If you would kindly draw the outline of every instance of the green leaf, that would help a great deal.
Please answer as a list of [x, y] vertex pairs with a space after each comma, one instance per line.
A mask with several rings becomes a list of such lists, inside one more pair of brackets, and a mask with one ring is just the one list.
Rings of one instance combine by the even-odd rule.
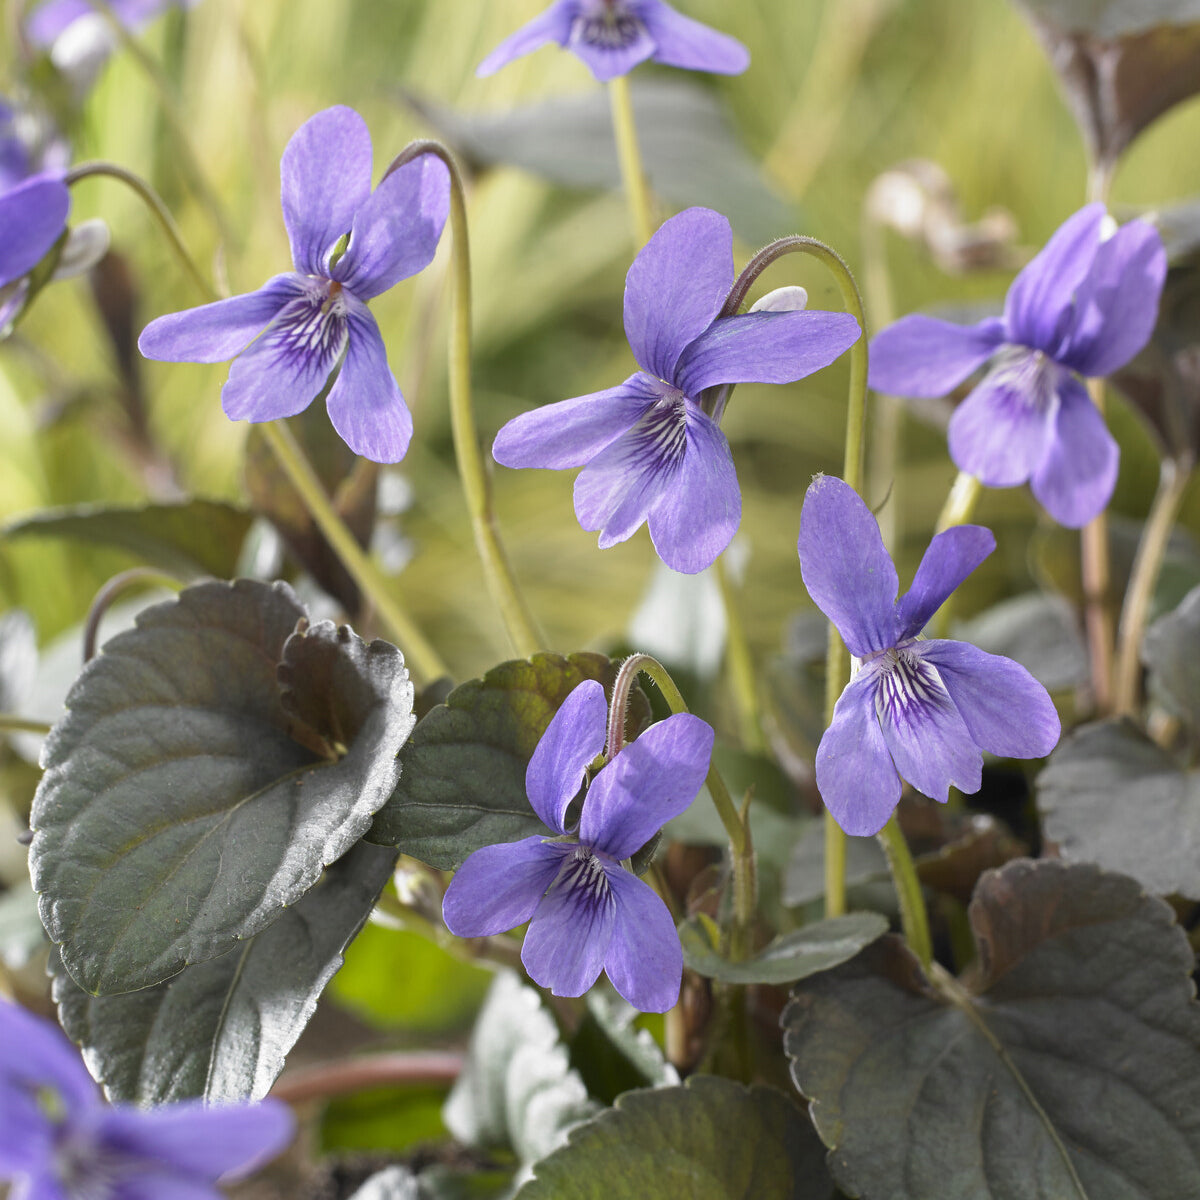
[[38, 656], [35, 627], [29, 614], [18, 608], [0, 615], [0, 713], [15, 713], [19, 711], [33, 685], [37, 674]]
[[197, 1096], [214, 1103], [263, 1098], [284, 1066], [284, 1059], [311, 1018], [321, 992], [341, 964], [344, 949], [362, 927], [390, 874], [396, 853], [361, 842], [328, 869], [322, 881], [260, 933], [217, 958], [188, 967], [162, 984], [123, 995], [95, 998], [79, 988], [52, 955], [53, 993], [64, 1030], [82, 1048], [89, 1069], [112, 1100], [152, 1106]]
[[287, 585], [203, 583], [141, 613], [136, 628], [112, 639], [82, 673], [67, 699], [68, 712], [45, 742], [43, 779], [34, 802], [30, 864], [44, 923], [74, 980], [93, 995], [119, 993], [157, 984], [192, 963], [208, 961], [265, 928], [316, 883], [325, 865], [339, 858], [360, 838], [397, 781], [397, 751], [412, 727], [412, 689], [398, 649], [381, 641], [365, 644], [347, 628], [324, 622], [307, 628], [304, 611]]
[[1111, 169], [1130, 142], [1160, 115], [1200, 90], [1200, 2], [1196, 0], [1018, 0], [1019, 6], [1025, 9], [1056, 71], [1094, 162], [1104, 169]]
[[248, 512], [220, 502], [193, 498], [187, 501], [130, 507], [89, 504], [49, 510], [14, 520], [0, 528], [0, 537], [11, 539], [34, 537], [56, 537], [125, 550], [145, 563], [185, 579], [207, 576], [227, 578], [235, 574], [240, 548], [254, 518]]
[[787, 984], [845, 963], [888, 930], [888, 920], [878, 913], [858, 912], [815, 922], [776, 938], [750, 959], [736, 963], [723, 958], [718, 944], [717, 931], [711, 920], [702, 916], [690, 918], [679, 929], [686, 967], [720, 982], [742, 984]]
[[521, 1163], [529, 1163], [549, 1153], [563, 1141], [567, 1130], [596, 1111], [579, 1076], [570, 1068], [567, 1051], [560, 1041], [555, 1022], [542, 1006], [537, 992], [520, 982], [514, 974], [506, 972], [497, 975], [472, 1035], [464, 1067], [442, 1110], [446, 1126], [459, 1141], [482, 1150], [511, 1149]]
[[[531, 807], [524, 788], [527, 765], [545, 729], [569, 693], [584, 679], [598, 679], [610, 692], [619, 665], [603, 655], [579, 652], [566, 658], [552, 653], [500, 664], [482, 678], [462, 684], [420, 721], [401, 754], [402, 771], [398, 787], [371, 827], [369, 840], [392, 845], [440, 870], [455, 869], [474, 849], [548, 832]], [[646, 718], [645, 698], [635, 693], [640, 702], [631, 705], [628, 720], [632, 732]]]
[[1200, 839], [1200, 773], [1185, 768], [1126, 720], [1112, 720], [1086, 725], [1064, 738], [1037, 779], [1037, 798], [1046, 837], [1057, 844], [1062, 858], [1090, 862], [1134, 876], [1148, 891], [1200, 899], [1200, 859], [1195, 848]]
[[634, 1089], [679, 1083], [678, 1073], [666, 1060], [661, 1049], [647, 1030], [636, 1028], [633, 1023], [638, 1011], [605, 987], [593, 987], [584, 998], [588, 1009], [570, 1041], [570, 1062], [584, 1082], [590, 1095], [602, 1104], [612, 1104], [621, 1093]]
[[646, 1197], [686, 1197], [690, 1200], [831, 1200], [835, 1193], [824, 1164], [821, 1147], [804, 1115], [791, 1100], [770, 1087], [741, 1085], [716, 1076], [694, 1076], [681, 1086], [625, 1093], [612, 1108], [572, 1131], [566, 1145], [534, 1166], [534, 1178], [520, 1189], [516, 1200], [642, 1200]]
[[[682, 80], [635, 81], [631, 89], [641, 151], [651, 190], [680, 207], [703, 205], [724, 213], [741, 236], [749, 242], [763, 242], [794, 231], [798, 214], [766, 185], [761, 168], [743, 146], [721, 101], [710, 89]], [[404, 97], [460, 155], [476, 164], [502, 164], [520, 167], [554, 183], [574, 188], [619, 190], [621, 181], [608, 97], [602, 88], [578, 96], [562, 97], [498, 114], [463, 113], [410, 94]]]
[[0, 963], [14, 971], [27, 964], [44, 945], [45, 935], [38, 913], [36, 896], [26, 881], [19, 881], [8, 889], [0, 892]]
[[782, 1019], [793, 1077], [830, 1152], [828, 1162], [839, 1185], [851, 1195], [899, 1200], [1110, 1200], [1191, 1195], [1200, 1176], [1200, 1013], [1190, 976], [1195, 958], [1169, 907], [1125, 877], [1055, 860], [1021, 860], [983, 877], [969, 911], [980, 959], [967, 984], [938, 973], [933, 987], [899, 938], [884, 937], [847, 965], [798, 984]]
[[1146, 632], [1141, 651], [1141, 659], [1148, 669], [1150, 690], [1158, 698], [1195, 733], [1200, 733], [1200, 587], [1191, 591], [1175, 611], [1160, 618]]

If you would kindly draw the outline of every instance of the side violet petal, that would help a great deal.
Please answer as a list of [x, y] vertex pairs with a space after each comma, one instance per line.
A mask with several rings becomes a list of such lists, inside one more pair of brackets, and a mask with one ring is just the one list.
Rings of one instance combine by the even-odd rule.
[[673, 383], [676, 364], [686, 346], [708, 328], [720, 311], [734, 278], [731, 227], [725, 217], [709, 209], [696, 207], [688, 209], [665, 222], [639, 253], [627, 274], [624, 301], [624, 328], [637, 364], [654, 376]]
[[913, 650], [934, 667], [977, 746], [1000, 757], [1039, 758], [1051, 753], [1062, 731], [1058, 714], [1045, 688], [1023, 667], [1010, 659], [985, 652], [968, 643], [935, 639], [919, 643]]
[[736, 39], [681, 14], [663, 0], [653, 0], [642, 6], [641, 17], [656, 46], [653, 61], [683, 69], [733, 75], [743, 73], [749, 65], [750, 55], [746, 47]]
[[487, 77], [511, 62], [549, 43], [565, 45], [570, 35], [571, 27], [579, 0], [557, 0], [547, 10], [518, 30], [493, 50], [476, 68], [477, 77]]
[[301, 274], [325, 275], [327, 256], [339, 239], [351, 230], [355, 213], [371, 194], [372, 154], [371, 139], [363, 117], [346, 106], [335, 106], [313, 115], [291, 138], [281, 159], [281, 202], [295, 267]]
[[379, 463], [396, 463], [404, 457], [413, 433], [412, 417], [388, 364], [386, 350], [376, 321], [365, 305], [347, 293], [343, 293], [346, 312], [347, 343], [345, 359], [327, 398], [327, 408], [333, 427], [354, 453]]
[[902, 785], [884, 740], [876, 713], [875, 694], [878, 683], [878, 670], [865, 666], [851, 681], [836, 704], [832, 721], [822, 737], [815, 760], [816, 783], [823, 801], [836, 822], [848, 835], [867, 836], [877, 833], [887, 822], [900, 800]]
[[714, 740], [713, 728], [692, 714], [675, 714], [647, 729], [603, 768], [592, 783], [584, 803], [579, 832], [581, 843], [592, 846], [617, 861], [629, 858], [655, 835], [667, 822], [684, 811], [696, 797], [708, 772]]
[[53, 175], [41, 175], [26, 180], [0, 196], [0, 229], [4, 230], [0, 243], [0, 287], [26, 274], [44, 257], [64, 230], [70, 206], [70, 195], [61, 178]]
[[802, 508], [798, 549], [803, 581], [814, 603], [837, 628], [851, 654], [860, 657], [889, 648], [894, 644], [895, 604], [899, 584], [894, 565], [884, 546], [877, 522], [858, 494], [841, 480], [831, 476], [818, 476], [808, 488]]
[[526, 788], [531, 805], [545, 825], [559, 834], [566, 833], [564, 821], [567, 808], [584, 783], [585, 768], [603, 751], [606, 739], [607, 707], [603, 686], [596, 680], [585, 680], [570, 693], [551, 720], [536, 747], [527, 767]]
[[889, 395], [918, 398], [932, 398], [946, 395], [989, 359], [1005, 340], [1003, 321], [992, 317], [974, 326], [961, 326], [919, 314], [903, 317], [879, 333], [870, 343], [868, 383], [871, 388]]
[[459, 937], [490, 936], [516, 928], [529, 920], [562, 867], [565, 856], [575, 848], [564, 843], [548, 843], [538, 835], [516, 842], [488, 846], [472, 852], [459, 868], [446, 891], [443, 901], [443, 918], [449, 931]]
[[995, 548], [995, 539], [990, 530], [980, 526], [964, 525], [945, 530], [933, 538], [922, 559], [910, 589], [896, 605], [897, 641], [916, 636], [951, 594]]
[[643, 1012], [665, 1012], [677, 1003], [681, 986], [683, 962], [682, 949], [674, 922], [662, 899], [642, 880], [617, 865], [607, 869], [608, 882], [615, 901], [613, 934], [605, 961], [605, 970], [619, 994], [636, 1009]]

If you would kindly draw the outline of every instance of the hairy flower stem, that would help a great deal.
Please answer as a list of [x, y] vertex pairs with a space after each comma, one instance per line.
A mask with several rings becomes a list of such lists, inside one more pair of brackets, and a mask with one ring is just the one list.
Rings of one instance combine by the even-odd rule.
[[220, 298], [201, 272], [187, 250], [177, 226], [167, 207], [151, 186], [137, 175], [115, 164], [103, 161], [96, 161], [78, 165], [65, 174], [65, 184], [70, 187], [84, 179], [99, 176], [107, 176], [122, 182], [138, 195], [154, 217], [165, 235], [179, 261], [208, 303]]
[[364, 596], [376, 610], [393, 638], [397, 641], [414, 676], [427, 682], [450, 673], [437, 651], [391, 594], [388, 583], [358, 542], [334, 507], [315, 472], [289, 429], [282, 421], [264, 422], [259, 427], [272, 452], [323, 534]]
[[[1090, 662], [1094, 705], [1100, 715], [1105, 715], [1113, 709], [1114, 627], [1111, 590], [1111, 569], [1107, 514], [1105, 509], [1082, 529], [1081, 536], [1081, 565], [1084, 601], [1085, 628]], [[1101, 414], [1105, 413], [1105, 385], [1103, 379], [1088, 379], [1088, 390]]]
[[[710, 763], [706, 779], [706, 785], [730, 842], [733, 902], [733, 920], [729, 942], [729, 956], [732, 961], [744, 960], [751, 952], [751, 933], [756, 904], [756, 870], [754, 853], [747, 816], [747, 806], [739, 813], [715, 764]], [[688, 713], [688, 707], [676, 684], [660, 662], [648, 655], [636, 653], [623, 662], [613, 686], [606, 741], [606, 757], [610, 762], [624, 745], [624, 726], [630, 693], [639, 673], [644, 673], [656, 684], [673, 713]]]
[[423, 154], [432, 154], [444, 162], [450, 174], [450, 213], [454, 299], [452, 306], [448, 372], [451, 424], [458, 471], [489, 592], [503, 620], [515, 653], [527, 657], [546, 647], [547, 642], [521, 592], [501, 538], [492, 505], [490, 485], [473, 412], [471, 368], [471, 276], [469, 239], [464, 189], [457, 164], [447, 149], [435, 140], [414, 141], [393, 161], [384, 177]]
[[149, 567], [133, 567], [112, 577], [98, 590], [89, 609], [84, 626], [82, 655], [84, 663], [90, 662], [96, 653], [100, 624], [113, 603], [120, 595], [134, 588], [147, 587], [161, 587], [177, 592], [184, 586], [180, 580], [173, 576]]
[[1192, 463], [1183, 465], [1169, 458], [1162, 461], [1158, 488], [1139, 543], [1122, 609], [1118, 635], [1114, 696], [1114, 710], [1117, 715], [1132, 715], [1138, 706], [1141, 678], [1140, 651], [1155, 587], [1173, 526], [1193, 471]]
[[727, 621], [727, 658], [734, 700], [738, 715], [741, 740], [745, 750], [756, 753], [764, 752], [767, 748], [762, 729], [753, 659], [740, 610], [736, 603], [731, 582], [723, 554], [715, 563], [716, 576]]
[[621, 175], [629, 206], [633, 232], [638, 249], [650, 240], [654, 230], [651, 211], [650, 197], [639, 147], [628, 75], [619, 75], [608, 82], [612, 120]]
[[932, 947], [927, 915], [920, 884], [913, 859], [895, 813], [876, 836], [885, 853], [898, 897], [903, 931], [910, 948], [928, 975], [932, 961]]

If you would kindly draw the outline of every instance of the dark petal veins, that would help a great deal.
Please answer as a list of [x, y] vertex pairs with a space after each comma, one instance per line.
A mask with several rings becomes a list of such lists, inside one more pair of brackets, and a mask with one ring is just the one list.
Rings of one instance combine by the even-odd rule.
[[566, 46], [586, 64], [598, 81], [605, 82], [627, 73], [654, 53], [656, 45], [643, 22], [624, 0], [580, 0], [578, 14], [572, 23]]

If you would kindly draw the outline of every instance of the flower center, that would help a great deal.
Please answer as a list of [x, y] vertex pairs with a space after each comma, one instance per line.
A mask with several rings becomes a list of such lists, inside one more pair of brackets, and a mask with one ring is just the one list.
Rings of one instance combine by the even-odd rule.
[[576, 17], [571, 33], [571, 40], [586, 43], [604, 50], [621, 50], [634, 43], [642, 36], [644, 28], [640, 19], [629, 11], [629, 0], [585, 0], [580, 15]]
[[907, 719], [916, 709], [940, 704], [945, 689], [934, 669], [918, 655], [902, 647], [887, 649], [876, 658], [880, 675], [876, 693], [876, 713], [882, 719], [887, 711], [894, 721]]
[[346, 316], [347, 306], [343, 286], [339, 282], [317, 277], [306, 277], [304, 293], [286, 305], [277, 317], [270, 331], [277, 355], [293, 362], [329, 361], [330, 367], [340, 353], [346, 337]]
[[1046, 414], [1057, 401], [1059, 375], [1063, 369], [1044, 352], [1023, 346], [1011, 345], [1002, 348], [996, 356], [984, 382], [1001, 387], [1010, 396], [1018, 399], [1040, 414]]
[[686, 402], [682, 392], [674, 388], [670, 388], [660, 395], [638, 421], [633, 431], [636, 442], [635, 452], [641, 462], [652, 461], [660, 471], [673, 469], [683, 456], [687, 440], [687, 417]]
[[92, 1137], [77, 1131], [68, 1131], [61, 1136], [54, 1153], [55, 1173], [68, 1200], [117, 1200], [121, 1180], [128, 1176], [131, 1163], [127, 1157], [113, 1152], [97, 1144]]

